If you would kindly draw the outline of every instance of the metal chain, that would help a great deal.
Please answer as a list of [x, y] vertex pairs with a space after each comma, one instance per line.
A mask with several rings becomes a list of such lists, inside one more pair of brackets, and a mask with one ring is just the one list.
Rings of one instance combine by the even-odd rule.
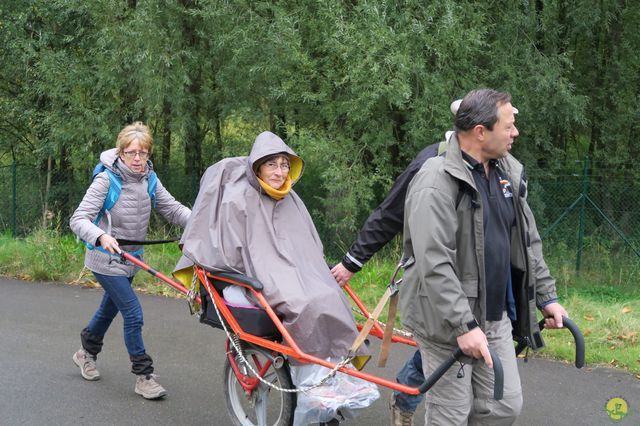
[[[255, 376], [259, 381], [268, 386], [281, 392], [293, 393], [306, 392], [321, 386], [330, 378], [334, 376], [339, 369], [350, 363], [353, 357], [347, 357], [338, 363], [334, 368], [330, 370], [328, 374], [317, 383], [310, 386], [291, 389], [282, 388], [274, 384], [263, 379], [253, 368], [243, 354], [240, 341], [238, 337], [235, 333], [230, 333], [227, 328], [220, 312], [215, 302], [212, 299], [212, 303], [222, 326], [228, 338], [241, 361]], [[207, 288], [209, 283], [205, 274]]]
[[[186, 294], [187, 301], [191, 315], [198, 313], [195, 309], [196, 304], [195, 301], [196, 293], [197, 275], [194, 269], [193, 272], [191, 285]], [[202, 310], [200, 305], [200, 307], [200, 313]]]

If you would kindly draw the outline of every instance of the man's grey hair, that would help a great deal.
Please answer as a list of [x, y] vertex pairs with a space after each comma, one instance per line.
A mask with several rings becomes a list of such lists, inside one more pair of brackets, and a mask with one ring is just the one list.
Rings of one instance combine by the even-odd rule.
[[454, 124], [456, 131], [466, 131], [471, 129], [477, 125], [482, 125], [489, 130], [493, 130], [493, 127], [498, 119], [498, 108], [503, 105], [511, 102], [511, 95], [505, 92], [501, 92], [491, 89], [478, 89], [470, 92], [464, 97], [459, 107], [455, 117]]

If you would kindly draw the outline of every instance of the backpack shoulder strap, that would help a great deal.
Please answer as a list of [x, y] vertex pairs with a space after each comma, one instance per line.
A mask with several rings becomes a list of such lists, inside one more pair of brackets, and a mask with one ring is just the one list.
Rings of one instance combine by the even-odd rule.
[[464, 196], [465, 192], [468, 191], [466, 183], [462, 181], [458, 181], [458, 191], [456, 197], [456, 202], [455, 207], [456, 205], [456, 211], [459, 206], [463, 196]]
[[155, 208], [156, 204], [156, 196], [157, 180], [157, 176], [155, 172], [151, 171], [149, 174], [148, 179], [148, 189], [147, 189], [151, 202], [152, 208]]
[[106, 166], [101, 162], [99, 162], [94, 168], [92, 174], [92, 180], [101, 172], [106, 170]]
[[448, 145], [448, 143], [445, 139], [445, 141], [441, 141], [438, 146], [438, 151], [437, 155], [439, 156], [445, 153], [447, 149]]
[[462, 181], [458, 181], [458, 192], [456, 198], [456, 209], [458, 208], [463, 197], [465, 193], [469, 194], [471, 198], [471, 208], [475, 209], [480, 207], [480, 203], [477, 198], [477, 192], [467, 183]]
[[110, 185], [109, 190], [107, 196], [103, 205], [103, 210], [111, 210], [115, 204], [119, 197], [122, 189], [122, 182], [119, 176], [118, 176], [109, 169], [105, 169], [109, 178]]
[[94, 169], [92, 176], [92, 180], [101, 172], [106, 172], [109, 179], [109, 188], [102, 207], [99, 212], [94, 221], [95, 224], [98, 224], [104, 215], [106, 211], [111, 210], [117, 201], [120, 195], [122, 187], [122, 183], [120, 177], [107, 168], [103, 163], [99, 163]]
[[[96, 226], [99, 224], [102, 218], [115, 204], [119, 197], [122, 187], [121, 179], [117, 175], [107, 168], [102, 162], [97, 164], [92, 173], [92, 181], [99, 174], [102, 172], [106, 172], [109, 179], [109, 188], [102, 206], [93, 222]], [[92, 244], [85, 242], [84, 243], [90, 250], [97, 249], [105, 253], [110, 254], [110, 253], [100, 247], [96, 247]], [[111, 233], [110, 217], [108, 217], [109, 223], [109, 228], [107, 232]]]

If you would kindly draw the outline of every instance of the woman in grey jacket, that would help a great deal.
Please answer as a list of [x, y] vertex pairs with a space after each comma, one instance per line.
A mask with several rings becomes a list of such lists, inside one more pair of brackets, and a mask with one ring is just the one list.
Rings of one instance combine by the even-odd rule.
[[[71, 230], [87, 243], [85, 266], [92, 271], [105, 292], [101, 304], [86, 328], [81, 331], [82, 348], [73, 355], [73, 360], [80, 369], [84, 379], [92, 381], [100, 379], [100, 375], [96, 367], [96, 358], [102, 348], [104, 336], [117, 313], [121, 312], [124, 322], [124, 340], [132, 365], [132, 373], [137, 375], [135, 392], [148, 399], [162, 398], [167, 391], [155, 381], [152, 358], [146, 353], [142, 337], [143, 314], [140, 303], [131, 285], [138, 267], [128, 262], [122, 261], [117, 254], [124, 250], [142, 256], [142, 246], [119, 246], [117, 239], [136, 241], [145, 240], [153, 201], [149, 189], [149, 184], [153, 166], [148, 158], [152, 150], [153, 141], [149, 128], [140, 122], [136, 122], [123, 128], [117, 138], [116, 148], [103, 152], [99, 158], [106, 170], [96, 175], [70, 221]], [[190, 209], [175, 200], [160, 182], [156, 179], [155, 206], [158, 212], [170, 222], [184, 227], [191, 213]], [[116, 201], [110, 210], [102, 212], [113, 178], [121, 183], [121, 189]]]

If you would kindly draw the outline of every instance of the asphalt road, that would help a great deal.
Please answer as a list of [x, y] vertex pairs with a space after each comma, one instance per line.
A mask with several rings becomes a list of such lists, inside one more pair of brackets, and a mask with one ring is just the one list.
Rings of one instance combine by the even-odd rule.
[[[169, 391], [168, 397], [160, 401], [147, 401], [133, 393], [134, 377], [129, 371], [130, 365], [122, 339], [122, 321], [117, 318], [105, 340], [105, 346], [98, 363], [102, 378], [99, 382], [88, 382], [82, 379], [70, 356], [79, 348], [79, 333], [89, 320], [101, 298], [102, 290], [48, 283], [32, 283], [0, 278], [0, 425], [230, 425], [226, 412], [222, 383], [222, 369], [224, 353], [224, 333], [199, 323], [189, 314], [184, 301], [160, 297], [141, 295], [145, 316], [144, 337], [148, 353], [154, 358], [159, 380]], [[640, 425], [640, 381], [630, 374], [606, 368], [586, 368], [580, 371], [568, 364], [532, 359], [526, 364], [520, 363], [525, 405], [517, 425], [614, 425], [604, 410], [609, 398], [622, 397], [629, 405], [628, 415], [615, 425]], [[359, 417], [343, 425], [388, 425], [387, 402], [390, 390], [381, 389], [382, 398]], [[412, 352], [409, 348], [398, 348], [393, 351], [386, 371], [381, 374], [390, 379]], [[423, 424], [424, 409], [420, 408], [417, 414], [417, 424]], [[375, 368], [367, 367], [367, 371], [376, 372]]]

